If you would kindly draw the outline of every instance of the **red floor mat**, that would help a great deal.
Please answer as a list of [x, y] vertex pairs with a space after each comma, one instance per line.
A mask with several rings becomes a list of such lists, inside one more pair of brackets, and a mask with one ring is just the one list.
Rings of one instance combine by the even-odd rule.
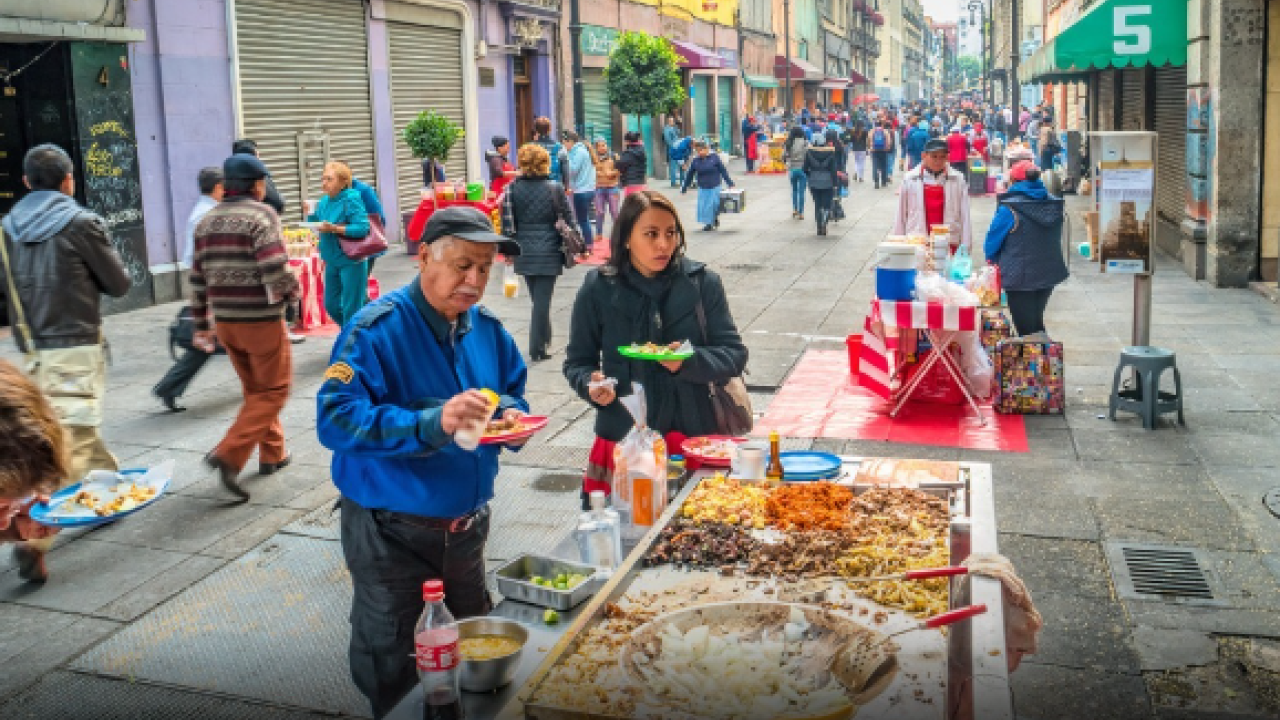
[[897, 418], [888, 417], [892, 405], [855, 384], [849, 375], [848, 356], [845, 352], [809, 350], [801, 359], [769, 405], [768, 412], [756, 423], [754, 434], [765, 434], [776, 429], [782, 436], [871, 440], [1014, 452], [1028, 452], [1028, 444], [1023, 416], [997, 414], [987, 405], [982, 406], [989, 422], [984, 428], [970, 407], [908, 402]]

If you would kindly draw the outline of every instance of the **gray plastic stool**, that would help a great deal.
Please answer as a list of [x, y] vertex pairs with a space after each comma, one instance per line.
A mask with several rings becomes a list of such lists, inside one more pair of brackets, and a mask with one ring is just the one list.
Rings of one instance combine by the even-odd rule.
[[[1176, 363], [1176, 354], [1171, 350], [1149, 346], [1123, 347], [1120, 363], [1115, 371], [1112, 391], [1110, 397], [1109, 418], [1115, 421], [1117, 409], [1136, 413], [1142, 417], [1144, 428], [1153, 430], [1159, 415], [1176, 411], [1179, 424], [1184, 424], [1181, 379]], [[1161, 375], [1170, 368], [1173, 372], [1175, 387], [1175, 393], [1160, 392], [1159, 388]], [[1121, 390], [1122, 371], [1127, 367], [1133, 368], [1134, 385], [1132, 389]]]

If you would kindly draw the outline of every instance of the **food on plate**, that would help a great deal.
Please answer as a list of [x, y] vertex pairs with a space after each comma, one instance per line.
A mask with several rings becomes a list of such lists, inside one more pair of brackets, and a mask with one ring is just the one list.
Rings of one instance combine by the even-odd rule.
[[695, 438], [686, 440], [683, 445], [686, 454], [692, 454], [710, 460], [727, 460], [733, 457], [738, 443], [732, 440], [722, 439]]
[[681, 515], [696, 522], [726, 523], [733, 525], [740, 524], [747, 527], [764, 528], [766, 524], [765, 505], [769, 490], [763, 486], [726, 477], [718, 473], [714, 477], [704, 479], [687, 499], [681, 509]]
[[784, 531], [795, 530], [804, 531], [818, 529], [837, 530], [848, 524], [848, 508], [853, 499], [853, 489], [828, 482], [813, 482], [784, 485], [773, 490], [766, 500], [766, 514], [770, 524]]
[[[949, 520], [949, 509], [945, 500], [930, 494], [905, 488], [875, 488], [855, 498], [850, 508], [850, 528], [859, 539], [859, 543], [845, 551], [837, 562], [838, 574], [849, 577], [866, 577], [895, 574], [911, 570], [946, 566], [951, 562], [947, 543]], [[885, 581], [850, 585], [856, 594], [884, 605], [902, 609], [918, 617], [925, 617], [945, 612], [948, 608], [948, 578], [936, 578], [916, 581]]]
[[715, 522], [703, 524], [685, 519], [674, 519], [662, 532], [645, 558], [646, 565], [653, 566], [667, 563], [697, 567], [719, 567], [748, 561], [754, 554], [760, 543], [741, 527]]
[[113, 491], [117, 494], [115, 498], [102, 504], [95, 508], [95, 513], [100, 516], [107, 516], [131, 510], [155, 498], [158, 492], [155, 488], [133, 484], [117, 486]]
[[464, 638], [459, 641], [459, 652], [463, 660], [474, 661], [480, 661], [493, 659], [513, 654], [522, 648], [523, 643], [515, 638], [501, 635], [481, 635], [476, 637]]
[[503, 435], [512, 434], [520, 431], [525, 427], [521, 420], [517, 419], [497, 419], [489, 421], [485, 430], [485, 435]]
[[561, 573], [554, 578], [546, 578], [536, 575], [529, 577], [527, 581], [539, 586], [562, 591], [572, 590], [589, 578], [585, 575], [574, 573], [569, 574]]
[[69, 510], [74, 509], [69, 506], [80, 506], [92, 509], [96, 509], [100, 503], [98, 496], [83, 489], [76, 493], [73, 497], [66, 501], [64, 507]]
[[644, 343], [632, 343], [628, 348], [632, 353], [650, 355], [670, 355], [677, 354], [677, 349], [667, 345], [650, 342]]

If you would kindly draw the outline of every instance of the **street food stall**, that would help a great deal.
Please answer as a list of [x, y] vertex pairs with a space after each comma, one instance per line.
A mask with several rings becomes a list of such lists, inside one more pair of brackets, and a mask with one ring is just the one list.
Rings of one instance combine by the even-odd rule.
[[496, 233], [500, 232], [501, 216], [498, 196], [485, 188], [483, 184], [460, 181], [444, 181], [436, 183], [435, 189], [423, 189], [421, 202], [407, 225], [406, 248], [408, 254], [416, 256], [420, 239], [428, 221], [436, 210], [454, 206], [466, 206], [476, 208], [491, 218]]
[[[548, 626], [541, 607], [507, 597], [493, 614], [518, 620], [531, 631], [510, 684], [492, 693], [463, 693], [467, 717], [552, 719], [754, 717], [970, 720], [1013, 720], [1007, 651], [1001, 581], [956, 567], [971, 557], [998, 552], [990, 465], [977, 463], [939, 463], [841, 458], [839, 475], [824, 482], [752, 482], [727, 478], [708, 467], [695, 472], [651, 529], [638, 540], [618, 569], [588, 579], [593, 597]], [[746, 662], [757, 657], [774, 659], [773, 693], [715, 676], [736, 669], [749, 675], [767, 664]], [[422, 717], [421, 690], [416, 688], [389, 717]], [[901, 463], [910, 473], [884, 477], [872, 468], [883, 462]], [[785, 710], [774, 695], [793, 697]], [[961, 619], [944, 630], [931, 625]], [[558, 554], [574, 558], [563, 545]]]
[[788, 172], [785, 160], [785, 147], [786, 134], [775, 134], [762, 146], [761, 159], [757, 172], [761, 174], [784, 174]]

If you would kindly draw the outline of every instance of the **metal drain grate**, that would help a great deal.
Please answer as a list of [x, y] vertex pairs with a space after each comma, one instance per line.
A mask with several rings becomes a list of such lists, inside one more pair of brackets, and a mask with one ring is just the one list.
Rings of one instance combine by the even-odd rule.
[[1127, 599], [1198, 605], [1222, 606], [1228, 604], [1222, 598], [1225, 592], [1220, 582], [1208, 568], [1208, 564], [1199, 549], [1179, 546], [1124, 542], [1108, 542], [1105, 547], [1119, 597]]

